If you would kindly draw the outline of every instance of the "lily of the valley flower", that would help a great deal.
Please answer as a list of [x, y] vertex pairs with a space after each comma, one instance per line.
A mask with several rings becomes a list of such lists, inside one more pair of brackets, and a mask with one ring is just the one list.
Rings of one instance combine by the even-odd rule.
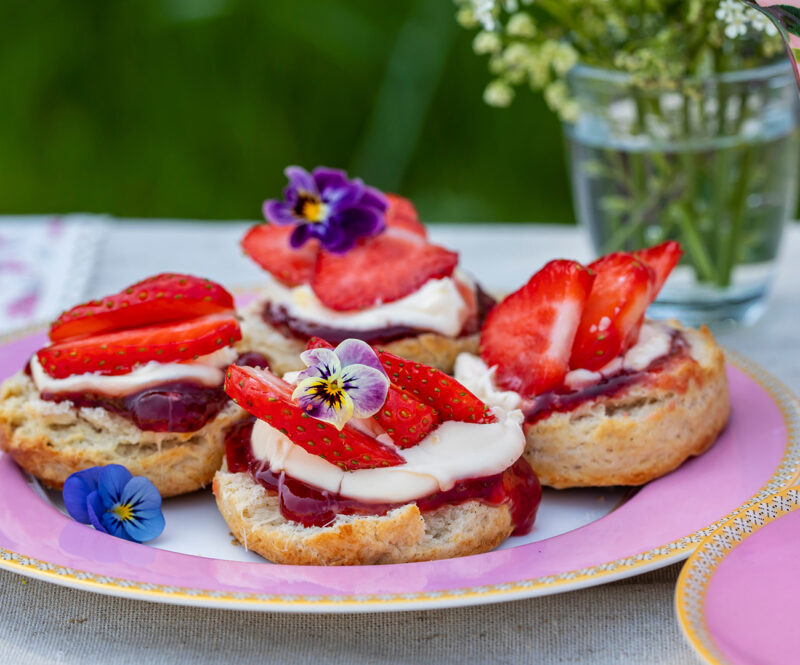
[[296, 249], [312, 238], [318, 239], [323, 248], [334, 253], [344, 253], [353, 247], [360, 237], [374, 236], [385, 228], [385, 213], [389, 204], [381, 192], [364, 184], [360, 179], [349, 179], [344, 171], [320, 167], [309, 173], [299, 166], [291, 166], [284, 170], [289, 182], [284, 191], [284, 200], [272, 199], [265, 201], [263, 208], [264, 215], [272, 224], [296, 226], [290, 237], [290, 244]]
[[79, 522], [93, 525], [98, 531], [139, 543], [154, 539], [164, 530], [165, 522], [161, 508], [161, 495], [149, 479], [139, 476], [134, 477], [129, 470], [120, 465], [112, 464], [101, 467], [93, 467], [72, 474], [66, 479], [63, 490], [64, 503], [69, 515]]
[[341, 430], [351, 417], [366, 418], [377, 413], [386, 400], [390, 382], [376, 354], [368, 344], [358, 339], [346, 339], [334, 349], [320, 348], [308, 350], [300, 355], [307, 368], [298, 374], [299, 381], [293, 393], [293, 398], [310, 416], [329, 423]]

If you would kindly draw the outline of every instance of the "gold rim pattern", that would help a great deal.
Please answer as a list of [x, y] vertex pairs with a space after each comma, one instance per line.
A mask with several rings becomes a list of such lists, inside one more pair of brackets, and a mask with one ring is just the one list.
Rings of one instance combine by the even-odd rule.
[[686, 638], [699, 655], [712, 665], [730, 665], [730, 661], [719, 650], [706, 622], [704, 609], [707, 590], [714, 572], [736, 545], [757, 531], [786, 514], [800, 508], [800, 488], [794, 487], [778, 492], [756, 504], [742, 510], [706, 538], [700, 545], [682, 570], [676, 587], [675, 602], [678, 619]]
[[[800, 402], [786, 386], [758, 365], [735, 352], [726, 349], [726, 358], [767, 392], [779, 408], [787, 431], [787, 442], [782, 459], [774, 474], [760, 490], [735, 510], [708, 526], [682, 538], [631, 556], [568, 572], [495, 585], [468, 587], [441, 591], [388, 594], [367, 594], [310, 596], [240, 593], [152, 584], [96, 574], [57, 565], [0, 547], [0, 568], [63, 585], [101, 593], [131, 597], [159, 602], [202, 605], [219, 608], [307, 612], [323, 612], [327, 610], [362, 611], [376, 611], [395, 608], [416, 609], [451, 606], [473, 600], [489, 603], [542, 595], [625, 577], [686, 558], [705, 539], [738, 512], [791, 485], [800, 475]], [[0, 345], [43, 330], [43, 326], [35, 326], [0, 337]]]

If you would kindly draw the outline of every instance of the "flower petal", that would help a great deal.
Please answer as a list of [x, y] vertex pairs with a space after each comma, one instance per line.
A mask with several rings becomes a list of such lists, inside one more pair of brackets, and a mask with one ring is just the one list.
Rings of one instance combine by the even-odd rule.
[[353, 181], [347, 182], [338, 187], [328, 187], [322, 194], [323, 199], [328, 206], [331, 214], [359, 204], [363, 194], [364, 188], [363, 182], [359, 179], [354, 179]]
[[319, 194], [314, 178], [304, 168], [297, 166], [289, 166], [283, 171], [289, 181], [289, 187], [298, 190], [317, 195]]
[[339, 223], [348, 236], [356, 238], [373, 236], [382, 231], [385, 226], [385, 216], [374, 208], [368, 207], [356, 206], [341, 211], [332, 216], [331, 221], [335, 221]]
[[93, 467], [71, 474], [65, 481], [62, 494], [65, 507], [69, 515], [77, 521], [89, 525], [91, 521], [87, 507], [87, 498], [89, 494], [96, 491], [101, 467]]
[[340, 391], [334, 400], [328, 399], [321, 395], [327, 383], [326, 379], [315, 377], [311, 377], [302, 380], [296, 387], [292, 396], [303, 410], [312, 417], [334, 425], [340, 431], [353, 415], [354, 411], [353, 401], [345, 391]]
[[92, 491], [87, 497], [86, 502], [88, 515], [91, 523], [95, 529], [103, 533], [108, 533], [108, 530], [102, 522], [102, 519], [106, 512], [106, 508], [98, 491]]
[[350, 234], [345, 230], [337, 219], [334, 217], [329, 219], [323, 224], [319, 224], [315, 225], [315, 234], [319, 239], [322, 246], [327, 251], [340, 254], [346, 252], [354, 246], [359, 238]]
[[377, 413], [386, 401], [390, 383], [388, 377], [382, 372], [372, 367], [356, 364], [344, 367], [341, 374], [344, 390], [353, 403], [353, 415], [358, 418], [367, 418]]
[[347, 173], [343, 170], [324, 167], [317, 167], [311, 172], [318, 190], [322, 198], [326, 198], [326, 191], [332, 191], [347, 186], [348, 182]]
[[138, 513], [134, 519], [124, 521], [121, 525], [128, 539], [140, 543], [152, 540], [158, 537], [163, 531], [165, 527], [165, 519], [160, 509]]
[[388, 200], [384, 194], [379, 190], [373, 187], [365, 186], [360, 203], [361, 206], [375, 207], [379, 211], [385, 213], [388, 208]]
[[299, 380], [315, 377], [328, 378], [336, 376], [340, 373], [342, 365], [340, 359], [333, 350], [325, 348], [308, 349], [300, 354], [300, 358], [306, 364], [307, 369], [301, 371], [298, 375]]
[[103, 466], [100, 472], [98, 480], [98, 492], [104, 504], [107, 508], [112, 506], [119, 502], [123, 494], [124, 488], [133, 476], [128, 469], [121, 465], [115, 464]]
[[314, 227], [319, 225], [303, 223], [296, 227], [292, 232], [289, 239], [289, 243], [292, 248], [298, 249], [308, 240], [314, 235]]
[[263, 203], [262, 211], [264, 216], [268, 221], [277, 225], [289, 225], [298, 223], [301, 220], [295, 215], [293, 206], [287, 204], [277, 199], [268, 199]]
[[341, 342], [333, 351], [340, 361], [342, 368], [352, 365], [358, 364], [377, 369], [385, 375], [387, 375], [377, 355], [370, 345], [362, 340], [353, 338], [349, 338]]
[[99, 518], [105, 528], [105, 532], [116, 537], [127, 540], [131, 540], [124, 528], [123, 523], [116, 514], [108, 510]]
[[122, 502], [131, 505], [133, 511], [135, 516], [139, 517], [142, 513], [154, 511], [160, 512], [162, 503], [162, 498], [156, 487], [148, 478], [141, 476], [136, 476], [129, 481], [125, 486], [122, 498]]

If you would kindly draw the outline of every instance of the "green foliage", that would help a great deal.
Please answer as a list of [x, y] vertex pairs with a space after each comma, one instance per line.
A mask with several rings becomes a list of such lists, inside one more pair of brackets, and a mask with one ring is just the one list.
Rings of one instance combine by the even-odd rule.
[[501, 113], [480, 103], [480, 95], [485, 81], [484, 64], [468, 55], [471, 36], [453, 22], [453, 6], [445, 0], [403, 0], [379, 3], [369, 0], [72, 0], [6, 0], [0, 7], [4, 38], [0, 44], [0, 84], [4, 90], [0, 131], [0, 213], [92, 211], [127, 216], [257, 219], [262, 199], [279, 194], [284, 184], [283, 168], [289, 164], [340, 166], [374, 184], [412, 197], [427, 220], [476, 221], [497, 220], [573, 221], [559, 125], [540, 99], [530, 96]]
[[466, 28], [483, 28], [475, 36], [472, 47], [477, 55], [489, 55], [489, 70], [496, 78], [485, 88], [484, 99], [489, 105], [507, 107], [515, 96], [513, 86], [524, 85], [542, 91], [549, 106], [568, 122], [575, 121], [580, 109], [568, 93], [564, 77], [577, 62], [629, 74], [638, 87], [664, 90], [684, 88], [688, 80], [707, 77], [714, 74], [756, 67], [783, 55], [783, 44], [776, 28], [764, 14], [735, 0], [456, 0], [458, 21]]

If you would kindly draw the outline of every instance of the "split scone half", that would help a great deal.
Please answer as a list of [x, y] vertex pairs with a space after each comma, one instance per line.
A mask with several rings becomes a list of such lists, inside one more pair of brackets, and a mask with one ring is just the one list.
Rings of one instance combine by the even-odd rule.
[[675, 469], [688, 458], [705, 452], [714, 442], [729, 420], [730, 404], [724, 354], [707, 328], [691, 329], [676, 323], [644, 320], [645, 311], [680, 256], [679, 245], [671, 242], [633, 254], [619, 252], [602, 257], [587, 267], [568, 260], [551, 261], [522, 287], [497, 305], [488, 316], [482, 332], [480, 357], [465, 355], [457, 359], [455, 377], [487, 403], [521, 409], [525, 417], [526, 457], [544, 485], [557, 488], [644, 484]]
[[468, 274], [458, 268], [459, 254], [432, 243], [411, 202], [399, 196], [387, 195], [388, 208], [381, 214], [385, 223], [373, 236], [363, 238], [342, 253], [330, 251], [312, 236], [297, 248], [289, 242], [299, 227], [269, 223], [253, 226], [241, 241], [244, 252], [268, 273], [256, 300], [239, 311], [243, 335], [239, 348], [243, 351], [257, 351], [268, 358], [272, 370], [279, 374], [303, 369], [298, 357], [312, 337], [322, 338], [334, 345], [352, 337], [386, 349], [392, 353], [450, 373], [459, 352], [477, 352], [480, 326], [494, 302]]
[[[514, 533], [526, 533], [532, 526], [541, 496], [540, 484], [522, 454], [525, 444], [520, 412], [489, 408], [443, 372], [370, 347], [360, 340], [347, 340], [335, 348], [314, 348], [302, 354], [309, 366], [289, 383], [266, 370], [230, 367], [225, 390], [254, 416], [252, 422], [234, 429], [226, 442], [226, 462], [214, 478], [213, 489], [219, 509], [235, 537], [247, 548], [276, 563], [311, 565], [355, 565], [397, 563], [456, 557], [490, 551]], [[340, 405], [352, 398], [356, 415], [348, 416]], [[371, 381], [374, 389], [368, 397], [363, 382]]]
[[207, 486], [222, 462], [226, 432], [248, 415], [228, 398], [223, 387], [226, 366], [235, 361], [265, 365], [264, 358], [240, 359], [234, 345], [241, 337], [231, 294], [214, 282], [189, 275], [167, 273], [151, 277], [109, 296], [77, 306], [62, 314], [50, 327], [48, 344], [32, 355], [24, 369], [5, 381], [0, 388], [0, 446], [17, 464], [52, 488], [61, 488], [70, 474], [91, 467], [120, 463], [133, 474], [148, 477], [163, 496], [183, 494]]

